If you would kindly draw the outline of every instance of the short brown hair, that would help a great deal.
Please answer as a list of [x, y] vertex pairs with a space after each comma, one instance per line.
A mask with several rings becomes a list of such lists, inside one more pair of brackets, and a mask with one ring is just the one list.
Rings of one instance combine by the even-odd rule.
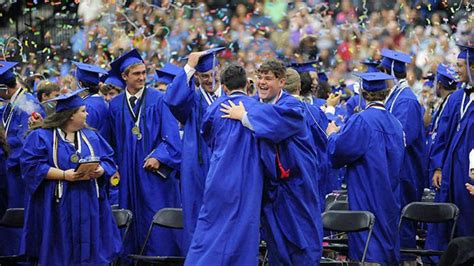
[[270, 60], [265, 62], [257, 69], [257, 74], [264, 73], [272, 72], [275, 76], [275, 77], [280, 79], [285, 78], [286, 78], [286, 67], [281, 62], [274, 60]]
[[286, 81], [284, 89], [289, 93], [291, 94], [295, 94], [299, 92], [301, 89], [301, 81], [299, 73], [294, 69], [292, 68], [288, 68], [286, 71]]
[[43, 94], [45, 94], [49, 97], [50, 94], [55, 91], [60, 91], [60, 86], [56, 83], [52, 82], [48, 80], [45, 80], [40, 82], [37, 88], [37, 97], [40, 102], [43, 102]]
[[389, 94], [389, 90], [385, 89], [387, 90], [374, 91], [370, 91], [362, 90], [362, 95], [365, 100], [370, 102], [371, 101], [384, 101], [388, 95]]

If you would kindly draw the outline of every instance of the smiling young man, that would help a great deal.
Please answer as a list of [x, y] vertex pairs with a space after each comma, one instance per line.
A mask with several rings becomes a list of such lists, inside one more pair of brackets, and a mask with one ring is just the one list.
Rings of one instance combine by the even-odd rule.
[[[126, 85], [124, 92], [112, 99], [109, 109], [109, 121], [114, 135], [111, 143], [115, 151], [120, 174], [119, 193], [119, 206], [128, 209], [134, 213], [134, 217], [129, 235], [127, 252], [138, 252], [144, 240], [149, 225], [155, 213], [160, 209], [166, 207], [180, 207], [178, 183], [173, 171], [168, 178], [161, 177], [157, 172], [162, 169], [179, 170], [181, 155], [181, 145], [177, 123], [164, 103], [163, 94], [151, 88], [145, 87], [146, 69], [144, 62], [136, 50], [132, 50], [111, 63], [111, 75], [121, 78]], [[146, 252], [147, 254], [162, 255], [179, 255], [180, 237], [170, 229], [158, 229], [151, 236]]]
[[[219, 97], [223, 94], [219, 80], [219, 75], [218, 66], [219, 62], [216, 56], [218, 52], [225, 48], [215, 48], [209, 50], [191, 53], [188, 57], [188, 61], [183, 70], [178, 72], [172, 82], [168, 86], [165, 98], [166, 103], [175, 117], [184, 126], [183, 147], [182, 161], [181, 168], [181, 187], [184, 224], [183, 249], [185, 252], [188, 250], [195, 228], [200, 208], [201, 208], [206, 176], [209, 168], [210, 151], [204, 139], [200, 133], [204, 114], [210, 105]], [[200, 86], [195, 86], [197, 81]]]
[[286, 69], [284, 65], [277, 61], [270, 60], [262, 64], [257, 71], [257, 87], [260, 104], [253, 106], [247, 110], [243, 104], [231, 106], [223, 105], [223, 111], [228, 114], [228, 118], [242, 121], [243, 125], [252, 130], [257, 138], [261, 141], [260, 146], [261, 159], [264, 165], [264, 186], [262, 208], [262, 215], [263, 239], [267, 242], [270, 265], [315, 265], [319, 262], [321, 255], [322, 227], [318, 191], [318, 172], [316, 167], [317, 155], [311, 139], [310, 129], [305, 122], [303, 105], [299, 100], [283, 91], [286, 79]]
[[[450, 95], [440, 119], [437, 134], [433, 144], [433, 150], [440, 152], [431, 157], [430, 163], [434, 169], [438, 169], [433, 173], [433, 182], [435, 186], [439, 186], [439, 191], [436, 198], [437, 202], [451, 202], [457, 205], [460, 211], [456, 227], [455, 237], [474, 236], [474, 229], [472, 225], [474, 224], [474, 197], [470, 194], [470, 190], [474, 185], [474, 181], [470, 179], [469, 155], [474, 148], [474, 97], [473, 81], [474, 73], [474, 46], [459, 45], [462, 51], [458, 54], [457, 67], [457, 72], [459, 77], [460, 85], [459, 89]], [[448, 229], [438, 226], [433, 232], [439, 235], [431, 239], [427, 237], [427, 245], [441, 249], [445, 248], [449, 239]]]

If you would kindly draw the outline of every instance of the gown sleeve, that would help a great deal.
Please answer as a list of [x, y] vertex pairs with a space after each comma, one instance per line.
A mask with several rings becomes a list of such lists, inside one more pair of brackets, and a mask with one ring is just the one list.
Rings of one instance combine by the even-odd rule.
[[397, 106], [403, 106], [403, 108], [394, 108], [393, 114], [400, 122], [403, 128], [405, 134], [406, 140], [406, 145], [410, 146], [417, 140], [419, 136], [419, 132], [424, 131], [424, 127], [423, 120], [419, 117], [423, 117], [423, 113], [422, 108], [420, 104], [414, 100], [410, 99], [400, 99]]
[[187, 77], [186, 73], [183, 69], [174, 79], [172, 83], [168, 87], [164, 99], [174, 117], [182, 124], [185, 124], [187, 120], [190, 116], [194, 106], [194, 83], [192, 78], [190, 83], [187, 82]]
[[301, 104], [295, 100], [295, 102], [288, 102], [282, 105], [268, 104], [257, 104], [247, 111], [247, 116], [253, 128], [256, 137], [267, 139], [274, 143], [278, 143], [300, 132], [304, 129], [304, 111]]
[[435, 137], [432, 144], [430, 157], [429, 160], [429, 170], [433, 171], [437, 169], [441, 169], [443, 165], [443, 161], [445, 156], [445, 152], [449, 144], [450, 134], [450, 130], [454, 130], [457, 125], [455, 125], [454, 120], [455, 112], [454, 114], [455, 106], [452, 96], [446, 104], [445, 111], [442, 113], [438, 123], [438, 126]]
[[45, 138], [46, 137], [43, 133], [42, 135], [39, 130], [35, 130], [30, 133], [26, 139], [23, 149], [21, 157], [21, 173], [26, 185], [26, 188], [32, 195], [40, 185], [47, 174], [52, 165], [50, 165], [49, 160], [48, 143]]
[[328, 140], [328, 153], [335, 169], [351, 163], [361, 158], [367, 151], [371, 140], [371, 136], [367, 122], [359, 116], [355, 115], [349, 120], [347, 124], [343, 126], [340, 132], [331, 135]]
[[158, 145], [153, 151], [150, 155], [150, 157], [155, 158], [159, 161], [174, 169], [179, 170], [180, 165], [181, 161], [181, 151], [182, 145], [181, 140], [179, 136], [179, 129], [178, 124], [176, 120], [171, 113], [166, 104], [161, 104], [161, 118], [159, 122], [161, 123], [160, 130], [161, 141]]

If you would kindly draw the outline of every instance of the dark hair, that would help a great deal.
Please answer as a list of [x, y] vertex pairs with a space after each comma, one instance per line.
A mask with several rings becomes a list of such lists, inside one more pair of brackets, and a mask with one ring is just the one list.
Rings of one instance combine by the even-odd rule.
[[302, 96], [306, 96], [311, 93], [312, 80], [311, 76], [309, 72], [304, 72], [300, 74], [301, 86], [301, 90], [300, 92]]
[[47, 94], [45, 95], [48, 96], [54, 91], [60, 91], [60, 89], [59, 85], [50, 81], [43, 81], [38, 85], [37, 90], [37, 97], [40, 102], [43, 102], [43, 94]]
[[17, 84], [16, 76], [15, 76], [10, 79], [4, 82], [3, 84], [9, 88], [16, 88]]
[[52, 128], [58, 128], [64, 126], [72, 116], [75, 113], [79, 110], [79, 106], [78, 108], [65, 110], [59, 112], [55, 112], [48, 115], [40, 125], [36, 125], [30, 129], [33, 130], [39, 128], [43, 128], [47, 129]]
[[[399, 79], [403, 79], [407, 77], [407, 76], [406, 72], [398, 72], [394, 70], [393, 72], [396, 78]], [[380, 71], [389, 75], [391, 75], [391, 70], [381, 65], [380, 65], [376, 68]]]
[[86, 81], [80, 81], [81, 86], [88, 89], [87, 90], [91, 93], [89, 94], [95, 94], [99, 92], [99, 86], [100, 85], [96, 84]]
[[100, 92], [104, 95], [111, 91], [111, 90], [115, 90], [119, 92], [119, 94], [122, 90], [118, 87], [114, 85], [110, 84], [102, 84], [100, 87]]
[[361, 90], [363, 98], [367, 101], [384, 101], [388, 95], [390, 91], [388, 89], [377, 91], [367, 91], [363, 89]]
[[257, 74], [264, 73], [272, 72], [275, 76], [277, 79], [286, 78], [286, 67], [281, 62], [274, 60], [270, 60], [265, 62], [257, 69]]
[[222, 84], [226, 86], [229, 90], [245, 89], [247, 82], [247, 77], [245, 69], [242, 66], [234, 64], [232, 64], [228, 66], [222, 71], [220, 78]]
[[318, 82], [318, 86], [317, 93], [316, 97], [322, 99], [326, 99], [328, 98], [331, 91], [331, 87], [330, 85], [327, 81], [323, 81], [319, 80]]

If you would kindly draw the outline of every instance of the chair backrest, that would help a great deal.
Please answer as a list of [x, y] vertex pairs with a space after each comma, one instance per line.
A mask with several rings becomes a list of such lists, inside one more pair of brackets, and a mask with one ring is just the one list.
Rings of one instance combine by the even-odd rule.
[[348, 203], [348, 201], [344, 201], [336, 200], [328, 205], [326, 211], [346, 210], [349, 210]]
[[401, 219], [408, 219], [414, 221], [424, 222], [429, 223], [440, 223], [457, 220], [459, 213], [459, 209], [455, 204], [449, 203], [420, 202], [411, 202], [402, 209]]
[[339, 232], [351, 232], [368, 231], [368, 233], [361, 261], [362, 265], [364, 265], [367, 252], [371, 237], [372, 231], [375, 221], [375, 217], [373, 213], [366, 211], [358, 211], [337, 210], [333, 211], [325, 211], [322, 215], [323, 228], [327, 230]]
[[127, 209], [113, 209], [112, 212], [116, 223], [119, 229], [120, 228], [128, 228], [131, 223], [132, 219], [133, 219], [133, 215], [131, 211]]
[[329, 205], [330, 205], [335, 201], [347, 201], [347, 191], [339, 190], [341, 191], [333, 191], [333, 192], [326, 195], [325, 200], [325, 210], [328, 210]]
[[335, 210], [333, 211], [327, 211], [322, 214], [322, 220], [324, 229], [332, 231], [341, 232], [357, 232], [362, 231], [371, 230], [375, 221], [375, 216], [371, 212], [365, 211], [353, 211]]
[[147, 245], [150, 236], [155, 225], [164, 227], [168, 228], [181, 229], [183, 228], [183, 213], [181, 208], [162, 208], [154, 215], [153, 220], [150, 226], [141, 249], [139, 255], [143, 255]]
[[175, 228], [179, 229], [183, 228], [183, 213], [181, 208], [163, 208], [158, 211], [155, 215], [153, 219], [153, 224], [169, 228]]
[[0, 226], [15, 228], [22, 228], [24, 224], [24, 208], [8, 208], [0, 221]]

